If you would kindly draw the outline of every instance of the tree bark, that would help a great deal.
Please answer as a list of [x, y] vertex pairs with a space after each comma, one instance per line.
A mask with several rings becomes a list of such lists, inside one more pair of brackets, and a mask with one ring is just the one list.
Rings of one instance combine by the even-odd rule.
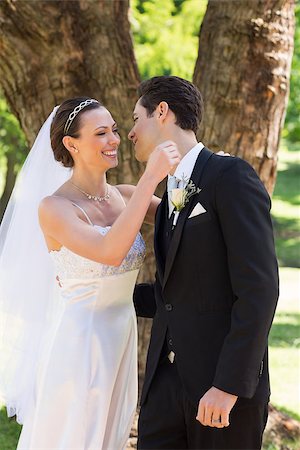
[[199, 136], [207, 146], [216, 151], [222, 149], [247, 160], [256, 170], [270, 194], [273, 192], [276, 176], [277, 155], [281, 129], [283, 125], [288, 100], [290, 71], [293, 51], [294, 19], [294, 0], [229, 0], [225, 1], [209, 0], [207, 10], [200, 30], [199, 51], [194, 74], [194, 81], [204, 96], [205, 113]]
[[[0, 71], [1, 87], [13, 113], [17, 116], [30, 144], [32, 143], [41, 125], [54, 106], [67, 98], [79, 95], [86, 95], [97, 98], [104, 103], [120, 123], [121, 135], [125, 138], [130, 125], [131, 110], [136, 99], [136, 90], [139, 80], [138, 71], [134, 55], [128, 18], [128, 0], [103, 0], [87, 0], [50, 2], [46, 1], [30, 2], [3, 0], [0, 4], [0, 54], [1, 58]], [[131, 181], [137, 177], [140, 169], [132, 154], [132, 147], [123, 138], [120, 170], [113, 175], [115, 179]]]

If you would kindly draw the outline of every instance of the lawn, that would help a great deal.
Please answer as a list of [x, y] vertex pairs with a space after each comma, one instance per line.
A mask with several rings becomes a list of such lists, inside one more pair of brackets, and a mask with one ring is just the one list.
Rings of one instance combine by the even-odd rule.
[[269, 339], [270, 353], [270, 368], [271, 388], [272, 392], [271, 397], [271, 402], [278, 408], [298, 420], [300, 420], [300, 395], [299, 378], [300, 372], [299, 368], [300, 354], [300, 320], [299, 303], [300, 281], [300, 269], [290, 268], [280, 268], [280, 296], [277, 309], [271, 330]]
[[280, 266], [285, 267], [300, 267], [300, 144], [293, 145], [282, 142], [279, 153], [278, 170], [278, 174], [274, 193], [272, 199], [272, 218], [273, 220], [277, 254]]
[[270, 371], [272, 391], [271, 401], [277, 407], [300, 421], [300, 391], [299, 387], [300, 367], [300, 269], [300, 145], [293, 145], [283, 142], [279, 153], [278, 174], [276, 185], [272, 200], [272, 216], [274, 227], [276, 249], [280, 267], [280, 297], [277, 310], [269, 338], [270, 350]]
[[21, 427], [13, 420], [8, 420], [6, 413], [3, 407], [0, 413], [0, 450], [16, 450], [17, 442]]

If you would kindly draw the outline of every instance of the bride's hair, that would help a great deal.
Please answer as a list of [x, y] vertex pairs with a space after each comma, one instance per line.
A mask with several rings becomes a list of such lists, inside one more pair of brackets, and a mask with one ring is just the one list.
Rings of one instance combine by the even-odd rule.
[[[70, 114], [83, 102], [91, 99], [88, 97], [76, 97], [65, 101], [60, 105], [52, 122], [50, 132], [51, 145], [53, 150], [54, 156], [56, 160], [62, 163], [64, 167], [73, 167], [74, 163], [73, 159], [69, 151], [65, 147], [62, 140], [65, 135], [64, 130]], [[75, 115], [68, 129], [67, 135], [75, 138], [79, 138], [79, 132], [81, 125], [81, 117], [84, 112], [104, 106], [98, 101], [87, 105]]]

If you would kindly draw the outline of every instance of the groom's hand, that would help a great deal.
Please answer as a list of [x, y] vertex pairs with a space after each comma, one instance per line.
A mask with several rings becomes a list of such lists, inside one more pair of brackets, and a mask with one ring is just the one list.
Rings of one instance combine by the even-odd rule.
[[227, 393], [215, 387], [211, 387], [204, 395], [199, 402], [197, 417], [196, 418], [202, 425], [207, 426], [221, 428], [229, 426], [229, 415], [238, 398], [237, 396]]

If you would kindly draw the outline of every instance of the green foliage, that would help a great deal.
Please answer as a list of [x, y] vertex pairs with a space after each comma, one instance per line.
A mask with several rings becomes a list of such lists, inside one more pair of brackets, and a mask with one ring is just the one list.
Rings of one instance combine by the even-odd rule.
[[205, 13], [207, 4], [207, 0], [162, 0], [132, 0], [131, 4], [132, 10], [131, 23], [134, 40], [134, 46], [137, 60], [142, 79], [149, 78], [156, 75], [168, 75], [173, 74], [191, 80], [193, 75], [194, 68], [198, 50], [198, 44], [199, 28]]
[[0, 96], [0, 194], [4, 186], [4, 176], [6, 169], [6, 158], [9, 152], [14, 152], [16, 157], [16, 169], [17, 171], [23, 162], [26, 156], [27, 149], [26, 142], [24, 134], [21, 129], [18, 121], [14, 115], [10, 112], [6, 102], [3, 97]]
[[294, 42], [294, 52], [292, 64], [290, 83], [290, 94], [288, 106], [284, 128], [282, 136], [290, 141], [295, 142], [300, 141], [300, 4], [298, 3], [295, 9], [296, 22], [296, 26]]
[[22, 164], [26, 155], [26, 142], [24, 134], [21, 129], [18, 121], [16, 117], [10, 112], [7, 104], [4, 98], [0, 96], [0, 157], [12, 151], [17, 152], [18, 158], [18, 162]]

